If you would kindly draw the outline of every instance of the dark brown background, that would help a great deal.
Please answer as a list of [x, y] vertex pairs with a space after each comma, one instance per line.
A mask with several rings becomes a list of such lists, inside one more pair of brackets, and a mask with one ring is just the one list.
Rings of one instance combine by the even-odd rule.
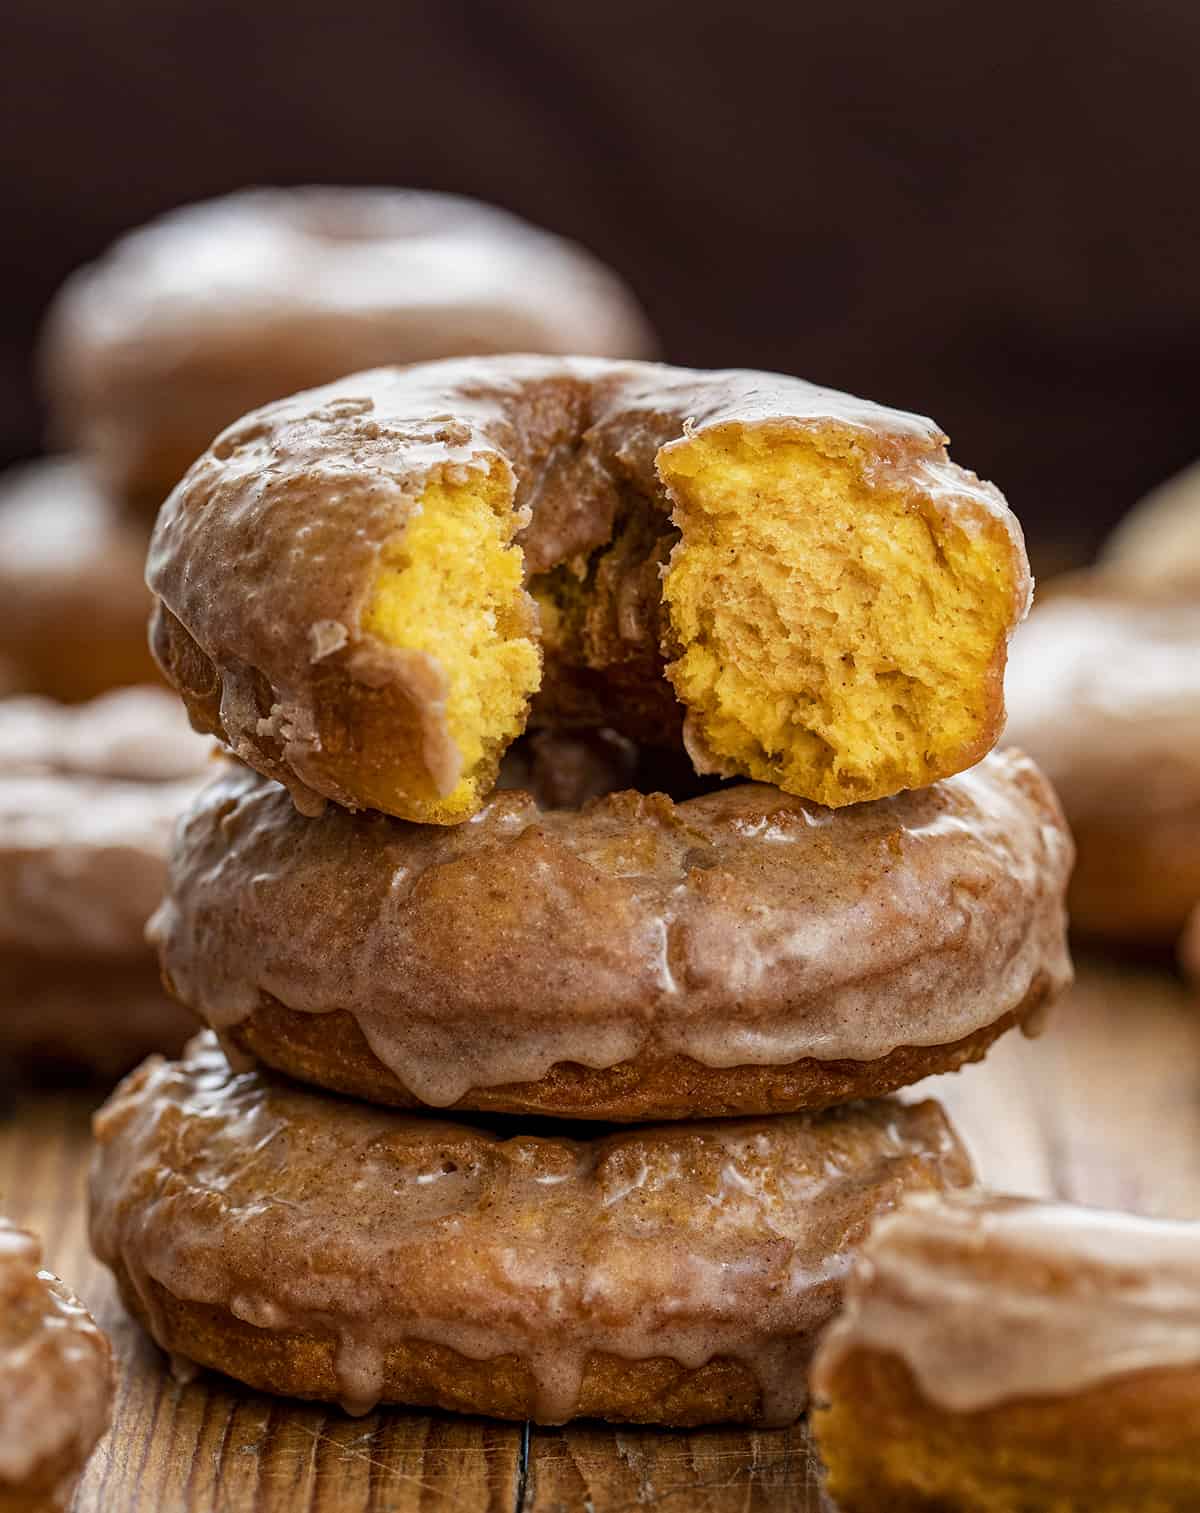
[[954, 436], [956, 455], [1006, 488], [1043, 561], [1086, 551], [1138, 493], [1200, 452], [1200, 219], [1197, 160], [1198, 0], [834, 0], [829, 3], [669, 4], [648, 0], [498, 0], [494, 3], [301, 0], [5, 0], [0, 56], [2, 228], [0, 239], [0, 455], [13, 458], [36, 448], [40, 426], [27, 368], [38, 318], [59, 279], [124, 228], [176, 203], [250, 182], [361, 181], [444, 187], [485, 196], [588, 243], [633, 281], [677, 361], [781, 368], [934, 414]]

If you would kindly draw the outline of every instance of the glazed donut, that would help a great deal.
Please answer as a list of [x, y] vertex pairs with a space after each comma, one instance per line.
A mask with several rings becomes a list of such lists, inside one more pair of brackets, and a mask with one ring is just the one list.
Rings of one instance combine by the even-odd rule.
[[0, 1051], [9, 1062], [68, 1062], [115, 1076], [153, 1048], [179, 1048], [195, 1022], [164, 992], [143, 930], [163, 891], [169, 835], [178, 814], [198, 791], [209, 768], [208, 744], [189, 731], [175, 702], [164, 690], [141, 689], [118, 692], [84, 706], [58, 706], [42, 700], [0, 701]]
[[976, 1058], [1014, 1023], [1034, 1032], [1041, 1011], [1069, 981], [1063, 898], [1072, 849], [1051, 789], [1019, 753], [995, 753], [973, 770], [928, 789], [837, 812], [818, 808], [761, 785], [742, 784], [677, 804], [663, 794], [615, 793], [574, 812], [542, 812], [528, 792], [501, 792], [466, 826], [424, 826], [332, 808], [315, 820], [297, 815], [282, 787], [236, 766], [196, 799], [177, 831], [166, 898], [149, 926], [171, 989], [230, 1045], [302, 1080], [380, 1102], [631, 1121], [811, 1109], [885, 1092]]
[[1058, 588], [1042, 603], [1014, 640], [1007, 682], [1009, 721], [1005, 737], [1029, 751], [1043, 767], [1059, 795], [1079, 850], [1068, 898], [1072, 927], [1087, 936], [1151, 945], [1173, 943], [1200, 896], [1200, 600], [1123, 587], [1106, 575], [1080, 574]]
[[1109, 538], [1102, 555], [1104, 570], [1115, 579], [1148, 590], [1190, 589], [1193, 595], [1200, 598], [1200, 463], [1195, 463], [1156, 488], [1134, 507]]
[[0, 1218], [0, 1513], [49, 1513], [67, 1509], [78, 1477], [109, 1423], [114, 1389], [110, 1344], [76, 1296], [41, 1266], [41, 1250], [33, 1235]]
[[656, 342], [635, 299], [619, 279], [583, 249], [494, 207], [456, 196], [401, 189], [309, 188], [252, 190], [177, 210], [118, 240], [101, 259], [69, 278], [51, 308], [42, 344], [44, 382], [57, 440], [91, 457], [105, 486], [150, 515], [219, 430], [261, 404], [366, 367], [472, 354], [523, 351], [635, 358], [655, 355]]
[[631, 738], [678, 745], [680, 729], [698, 771], [753, 777], [834, 807], [926, 785], [976, 762], [993, 746], [1003, 718], [1002, 677], [1009, 633], [1028, 605], [1030, 585], [1020, 530], [999, 492], [951, 463], [932, 422], [773, 375], [564, 359], [502, 357], [365, 373], [260, 410], [220, 435], [163, 506], [152, 542], [147, 578], [159, 601], [152, 635], [155, 652], [199, 729], [222, 736], [241, 759], [287, 784], [306, 813], [326, 798], [425, 822], [453, 823], [475, 813], [493, 787], [500, 758], [533, 709], [534, 724], [615, 725]]
[[158, 682], [158, 672], [147, 643], [146, 623], [152, 601], [144, 585], [145, 533], [122, 521], [117, 510], [72, 459], [52, 459], [14, 468], [0, 475], [0, 693], [35, 693], [70, 702], [87, 700], [119, 685]]
[[685, 1425], [717, 1421], [791, 1423], [805, 1407], [807, 1366], [815, 1333], [837, 1308], [840, 1278], [872, 1220], [905, 1193], [970, 1181], [970, 1163], [937, 1103], [875, 1102], [821, 1115], [643, 1128], [582, 1138], [455, 1124], [315, 1095], [255, 1071], [235, 1076], [207, 1034], [176, 1064], [152, 1057], [120, 1087], [96, 1117], [90, 1228], [95, 1253], [114, 1271], [126, 1304], [162, 1348], [263, 1390], [339, 1402], [353, 1413], [386, 1401], [557, 1424], [578, 1416]]
[[845, 1310], [821, 1341], [812, 1372], [812, 1428], [829, 1473], [829, 1490], [842, 1513], [957, 1513], [1022, 1513], [1041, 1508], [1092, 1513], [1194, 1513], [1200, 1494], [1200, 1226], [968, 1192], [911, 1198], [874, 1228], [847, 1283]]

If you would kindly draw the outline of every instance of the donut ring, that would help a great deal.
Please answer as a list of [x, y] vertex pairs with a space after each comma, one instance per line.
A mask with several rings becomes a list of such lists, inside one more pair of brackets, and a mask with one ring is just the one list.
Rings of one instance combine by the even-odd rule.
[[100, 259], [69, 278], [51, 307], [43, 339], [42, 366], [54, 433], [61, 443], [93, 457], [105, 486], [151, 519], [168, 492], [219, 431], [256, 406], [362, 368], [470, 354], [523, 351], [637, 358], [655, 355], [657, 344], [640, 308], [622, 281], [583, 249], [497, 208], [457, 196], [407, 190], [313, 187], [253, 190], [178, 209], [119, 239]]
[[66, 1510], [79, 1475], [108, 1425], [115, 1391], [110, 1344], [76, 1296], [41, 1266], [41, 1249], [34, 1236], [0, 1217], [0, 1509], [7, 1513]]
[[822, 1339], [813, 1368], [811, 1425], [829, 1472], [829, 1490], [844, 1513], [917, 1510], [1068, 1508], [1113, 1513], [1139, 1508], [1188, 1513], [1200, 1504], [1200, 1226], [969, 1192], [911, 1198], [874, 1228], [847, 1283], [845, 1310]]
[[164, 690], [131, 688], [81, 706], [61, 706], [37, 699], [0, 701], [0, 1055], [16, 1062], [72, 1062], [100, 1073], [119, 1074], [151, 1049], [180, 1047], [195, 1023], [164, 991], [143, 932], [165, 886], [167, 844], [177, 816], [199, 789], [209, 765], [207, 744], [188, 730], [175, 701]]
[[281, 787], [234, 767], [196, 800], [177, 831], [166, 898], [150, 926], [170, 988], [233, 1046], [301, 1079], [378, 1102], [623, 1120], [776, 1112], [875, 1095], [976, 1058], [1011, 1024], [1037, 1028], [1037, 1014], [1070, 980], [1062, 902], [1072, 849], [1051, 791], [1029, 760], [1008, 751], [937, 787], [842, 811], [821, 810], [762, 785], [739, 785], [676, 805], [663, 794], [614, 793], [575, 812], [541, 812], [528, 792], [499, 792], [470, 824], [425, 827], [333, 808], [313, 821], [297, 815]]
[[383, 1400], [555, 1424], [579, 1416], [686, 1425], [718, 1421], [791, 1423], [804, 1407], [806, 1369], [815, 1333], [837, 1308], [840, 1276], [872, 1220], [907, 1191], [960, 1185], [972, 1179], [969, 1162], [938, 1104], [875, 1102], [814, 1116], [641, 1128], [578, 1139], [509, 1129], [505, 1134], [316, 1095], [257, 1072], [234, 1075], [208, 1034], [177, 1064], [153, 1058], [132, 1074], [97, 1115], [91, 1202], [92, 1247], [116, 1276], [127, 1305], [163, 1348], [266, 1391], [341, 1402], [351, 1412], [365, 1412]]
[[532, 714], [535, 724], [616, 724], [626, 736], [660, 744], [684, 739], [698, 771], [747, 776], [836, 807], [926, 785], [976, 762], [993, 746], [1002, 723], [1006, 640], [1028, 605], [1030, 585], [1020, 530], [999, 492], [952, 464], [932, 422], [771, 374], [703, 373], [643, 364], [505, 357], [363, 373], [254, 413], [220, 436], [162, 508], [152, 543], [147, 578], [159, 601], [152, 636], [155, 653], [199, 729], [222, 736], [242, 760], [287, 784], [306, 813], [327, 799], [425, 822], [454, 823], [477, 811], [494, 784], [501, 755]]
[[158, 682], [159, 674], [147, 644], [146, 621], [152, 604], [144, 583], [145, 534], [121, 519], [115, 506], [97, 489], [78, 462], [55, 458], [11, 469], [0, 475], [0, 693], [34, 693], [69, 702], [86, 701], [116, 686]]
[[1007, 685], [1011, 716], [1005, 736], [1033, 754], [1054, 784], [1076, 841], [1079, 855], [1067, 899], [1073, 927], [1083, 935], [1149, 945], [1171, 945], [1200, 897], [1200, 600], [1124, 587], [1107, 575], [1079, 574], [1047, 596], [1014, 641]]

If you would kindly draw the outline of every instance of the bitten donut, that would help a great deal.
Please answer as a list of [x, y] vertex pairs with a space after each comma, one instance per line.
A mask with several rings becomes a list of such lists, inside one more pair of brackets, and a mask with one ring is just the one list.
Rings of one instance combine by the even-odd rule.
[[535, 724], [614, 725], [636, 740], [687, 745], [698, 771], [749, 776], [835, 807], [925, 785], [978, 761], [993, 745], [1003, 719], [1002, 679], [1008, 635], [1027, 607], [1030, 585], [1020, 530], [998, 491], [951, 463], [933, 422], [774, 375], [581, 360], [503, 357], [369, 372], [260, 410], [224, 432], [171, 495], [157, 521], [147, 575], [158, 600], [153, 649], [200, 729], [222, 736], [242, 760], [287, 784], [306, 813], [328, 799], [440, 824], [476, 813], [494, 784], [501, 755], [531, 715]]
[[15, 468], [0, 475], [0, 693], [33, 693], [71, 702], [88, 700], [115, 686], [158, 682], [159, 674], [148, 647], [146, 625], [152, 602], [144, 584], [145, 532], [125, 523], [116, 507], [97, 489], [78, 462], [55, 458]]
[[842, 1513], [1029, 1513], [1033, 1508], [1080, 1513], [1195, 1513], [1200, 1494], [1200, 1226], [969, 1192], [911, 1198], [874, 1228], [847, 1283], [845, 1310], [821, 1341], [812, 1372], [812, 1428], [829, 1473], [829, 1490]]
[[167, 845], [176, 817], [198, 791], [209, 768], [209, 745], [189, 731], [173, 698], [161, 689], [130, 689], [81, 706], [61, 706], [37, 699], [0, 701], [0, 1050], [7, 1061], [63, 1061], [115, 1075], [153, 1048], [178, 1049], [195, 1022], [164, 992], [143, 930], [160, 899], [165, 881]]
[[1106, 572], [1117, 580], [1149, 590], [1189, 589], [1194, 597], [1200, 597], [1200, 463], [1195, 463], [1153, 490], [1123, 520], [1108, 540], [1101, 559]]
[[1079, 575], [1046, 597], [1014, 640], [1007, 684], [1009, 719], [1005, 737], [1032, 753], [1056, 787], [1079, 851], [1068, 897], [1072, 926], [1084, 935], [1134, 943], [1169, 945], [1177, 937], [1200, 894], [1200, 599], [1130, 589], [1103, 575]]
[[492, 206], [456, 196], [406, 190], [312, 187], [252, 190], [177, 210], [120, 239], [100, 259], [69, 278], [50, 310], [42, 347], [44, 381], [56, 438], [92, 458], [106, 487], [150, 515], [217, 432], [254, 407], [365, 367], [472, 354], [522, 351], [636, 358], [655, 355], [656, 342], [635, 299], [619, 278], [581, 248]]
[[96, 1117], [90, 1230], [97, 1255], [112, 1268], [128, 1307], [164, 1349], [270, 1392], [337, 1401], [354, 1413], [386, 1401], [549, 1423], [584, 1417], [686, 1425], [718, 1421], [788, 1424], [803, 1411], [813, 1337], [837, 1308], [841, 1278], [871, 1221], [909, 1191], [960, 1185], [971, 1179], [970, 1164], [938, 1104], [861, 1103], [826, 1114], [637, 1129], [587, 1138], [455, 1124], [316, 1095], [257, 1072], [234, 1075], [207, 1034], [176, 1064], [154, 1057], [126, 1080]]
[[110, 1344], [78, 1299], [50, 1273], [41, 1269], [41, 1252], [35, 1237], [0, 1217], [0, 1513], [46, 1513], [67, 1508], [78, 1477], [108, 1425], [114, 1389]]
[[499, 792], [470, 824], [430, 827], [332, 808], [316, 820], [300, 817], [279, 785], [234, 767], [194, 802], [176, 836], [166, 897], [150, 926], [172, 991], [235, 1046], [296, 1077], [378, 1102], [623, 1120], [758, 1113], [823, 1106], [887, 1091], [980, 1057], [996, 1037], [1016, 1023], [1035, 1031], [1042, 1010], [1070, 980], [1063, 901], [1072, 848], [1051, 790], [1027, 758], [1006, 751], [935, 787], [840, 811], [821, 809], [761, 785], [740, 784], [684, 802], [622, 790], [575, 811], [542, 811], [526, 791]]

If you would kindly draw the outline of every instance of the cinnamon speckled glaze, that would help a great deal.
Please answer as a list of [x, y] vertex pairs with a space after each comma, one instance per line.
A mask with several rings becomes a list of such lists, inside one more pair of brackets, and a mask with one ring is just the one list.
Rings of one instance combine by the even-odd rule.
[[[931, 521], [997, 537], [1008, 557], [1015, 586], [1009, 629], [1026, 613], [1031, 590], [1020, 529], [999, 491], [948, 460], [944, 436], [932, 421], [779, 375], [747, 371], [708, 372], [603, 360], [500, 357], [361, 373], [249, 414], [215, 440], [160, 511], [148, 561], [148, 582], [159, 600], [151, 633], [156, 656], [199, 729], [219, 735], [247, 763], [287, 784], [300, 807], [315, 813], [323, 796], [353, 809], [362, 806], [338, 775], [350, 755], [367, 710], [388, 712], [419, 727], [432, 778], [450, 785], [457, 770], [440, 675], [423, 653], [384, 645], [359, 627], [383, 548], [401, 532], [431, 480], [492, 469], [509, 478], [529, 583], [565, 564], [585, 573], [590, 553], [612, 546], [595, 584], [582, 644], [549, 649], [531, 723], [616, 724], [630, 737], [657, 744], [679, 740], [685, 713], [666, 677], [661, 569], [679, 538], [656, 466], [660, 451], [688, 436], [740, 427], [785, 440], [838, 437], [859, 454], [871, 484], [905, 491]], [[1005, 645], [997, 646], [990, 691], [999, 733]]]
[[613, 793], [574, 811], [542, 811], [527, 791], [498, 792], [476, 818], [456, 827], [425, 826], [332, 808], [315, 820], [298, 815], [280, 786], [234, 766], [192, 806], [178, 832], [167, 895], [150, 928], [172, 989], [233, 1046], [304, 1079], [379, 1101], [624, 1119], [769, 1112], [877, 1094], [975, 1058], [1010, 1024], [1036, 1029], [1039, 1011], [1071, 980], [1062, 901], [1073, 850], [1052, 792], [1028, 758], [1007, 751], [931, 788], [833, 812], [756, 784], [735, 785], [677, 804], [663, 794]]
[[34, 1236], [0, 1217], [0, 1513], [52, 1513], [66, 1509], [79, 1474], [109, 1422], [114, 1385], [110, 1345], [77, 1297], [41, 1266], [41, 1249]]
[[452, 195], [389, 189], [311, 187], [251, 190], [174, 211], [118, 240], [100, 260], [77, 271], [59, 291], [48, 318], [41, 357], [53, 428], [59, 440], [89, 453], [108, 488], [151, 513], [219, 430], [256, 406], [362, 368], [469, 354], [521, 351], [652, 357], [657, 344], [639, 307], [619, 278], [581, 248], [489, 205]]
[[937, 1104], [862, 1103], [819, 1115], [646, 1128], [574, 1138], [419, 1118], [308, 1092], [265, 1073], [234, 1074], [208, 1034], [177, 1064], [154, 1058], [126, 1080], [96, 1117], [97, 1146], [91, 1181], [91, 1234], [95, 1251], [115, 1272], [127, 1304], [163, 1348], [268, 1391], [339, 1401], [352, 1412], [393, 1401], [553, 1423], [584, 1416], [687, 1425], [714, 1421], [791, 1423], [806, 1404], [806, 1368], [816, 1334], [837, 1308], [843, 1276], [872, 1221], [908, 1191], [963, 1185], [972, 1178], [969, 1163]]

